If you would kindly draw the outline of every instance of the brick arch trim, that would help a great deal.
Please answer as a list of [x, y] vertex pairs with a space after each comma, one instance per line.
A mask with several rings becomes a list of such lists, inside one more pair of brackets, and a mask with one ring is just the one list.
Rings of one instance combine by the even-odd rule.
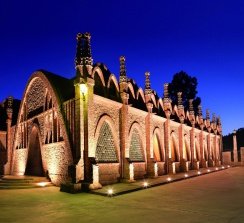
[[98, 66], [96, 67], [95, 67], [92, 73], [92, 75], [91, 75], [94, 80], [95, 75], [97, 74], [99, 77], [104, 87], [106, 86], [104, 77], [103, 72]]
[[[62, 111], [62, 99], [58, 96], [57, 91], [58, 93], [57, 87], [50, 81], [51, 77], [48, 77], [50, 73], [43, 71], [35, 71], [31, 76], [28, 81], [22, 98], [19, 112], [16, 127], [17, 128], [15, 132], [14, 139], [14, 144], [13, 148], [16, 148], [17, 139], [18, 131], [18, 127], [21, 121], [21, 115], [23, 111], [26, 100], [28, 94], [28, 90], [29, 90], [33, 82], [38, 78], [40, 78], [44, 83], [45, 89], [46, 87], [49, 93], [52, 98], [54, 106], [57, 108], [57, 116], [61, 125], [64, 129], [63, 130], [63, 135], [65, 144], [65, 148], [69, 151], [67, 151], [73, 163], [73, 159], [68, 134], [64, 119], [64, 115]], [[14, 164], [15, 160], [15, 153], [14, 151], [12, 163]], [[14, 165], [12, 165], [12, 171], [13, 173], [13, 169]]]
[[112, 73], [109, 77], [108, 84], [107, 83], [107, 88], [111, 88], [110, 87], [112, 80], [116, 88], [117, 92], [119, 92], [119, 87], [118, 82], [115, 75], [113, 74]]

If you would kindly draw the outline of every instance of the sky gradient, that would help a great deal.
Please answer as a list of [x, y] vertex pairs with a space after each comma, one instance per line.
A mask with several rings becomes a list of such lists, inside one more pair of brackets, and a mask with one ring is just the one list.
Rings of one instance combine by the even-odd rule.
[[91, 32], [92, 53], [94, 62], [103, 62], [118, 78], [119, 68], [119, 56], [124, 55], [126, 59], [127, 73], [128, 77], [135, 79], [138, 85], [144, 88], [144, 71], [151, 71], [151, 86], [161, 97], [163, 93], [163, 84], [171, 81], [174, 74], [182, 70], [198, 79], [198, 95], [202, 100], [203, 110], [210, 109], [210, 113], [221, 117], [223, 126], [223, 134], [225, 135], [240, 127], [244, 127], [244, 86], [244, 1], [240, 0], [229, 1], [225, 0], [219, 1], [215, 0], [195, 1], [174, 0], [170, 1], [139, 1], [135, 0], [113, 1], [92, 1], [86, 0], [54, 1], [0, 1], [0, 84], [0, 101], [10, 95], [21, 99], [27, 82], [30, 76], [35, 70], [44, 69], [66, 77], [71, 77], [75, 75], [74, 62], [76, 46], [76, 33], [81, 32]]

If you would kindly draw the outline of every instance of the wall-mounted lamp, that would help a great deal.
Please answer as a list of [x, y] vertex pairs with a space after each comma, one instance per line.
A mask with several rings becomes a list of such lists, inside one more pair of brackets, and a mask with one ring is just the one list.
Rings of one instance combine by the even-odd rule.
[[83, 100], [85, 100], [85, 95], [86, 95], [88, 90], [86, 84], [85, 83], [81, 83], [80, 86], [80, 91], [83, 97]]

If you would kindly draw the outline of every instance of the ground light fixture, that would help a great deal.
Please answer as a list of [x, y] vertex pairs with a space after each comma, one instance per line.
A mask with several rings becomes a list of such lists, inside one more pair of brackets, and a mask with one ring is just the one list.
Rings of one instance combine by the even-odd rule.
[[226, 166], [229, 168], [230, 168], [230, 165]]
[[114, 192], [112, 188], [109, 188], [107, 191], [108, 196], [113, 196]]
[[209, 169], [206, 171], [211, 172], [211, 170]]
[[199, 171], [196, 173], [199, 175], [202, 173]]
[[143, 187], [146, 188], [149, 186], [148, 182], [144, 181], [146, 182], [143, 182]]
[[225, 169], [224, 165], [223, 167], [222, 165], [222, 169]]
[[185, 176], [186, 179], [188, 176], [188, 174], [183, 175]]
[[45, 182], [38, 182], [37, 185], [43, 187], [44, 187], [49, 183]]
[[169, 176], [167, 179], [168, 183], [169, 182], [172, 180]]
[[218, 168], [217, 166], [215, 169], [216, 171], [220, 169]]

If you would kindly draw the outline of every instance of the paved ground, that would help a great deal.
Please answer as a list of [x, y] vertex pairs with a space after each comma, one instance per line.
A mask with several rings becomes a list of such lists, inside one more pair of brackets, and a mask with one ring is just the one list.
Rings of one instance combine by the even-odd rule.
[[114, 197], [107, 197], [90, 194], [69, 194], [59, 192], [59, 188], [53, 187], [37, 189], [9, 190], [0, 190], [0, 223], [19, 222], [39, 222], [46, 223], [53, 222], [57, 223], [70, 222], [100, 222], [98, 223], [109, 222], [114, 223], [121, 222], [128, 223], [132, 222], [141, 223], [145, 222], [154, 223], [201, 222], [235, 223], [239, 222], [244, 223], [244, 167], [235, 167], [230, 169], [200, 176], [177, 182]]

